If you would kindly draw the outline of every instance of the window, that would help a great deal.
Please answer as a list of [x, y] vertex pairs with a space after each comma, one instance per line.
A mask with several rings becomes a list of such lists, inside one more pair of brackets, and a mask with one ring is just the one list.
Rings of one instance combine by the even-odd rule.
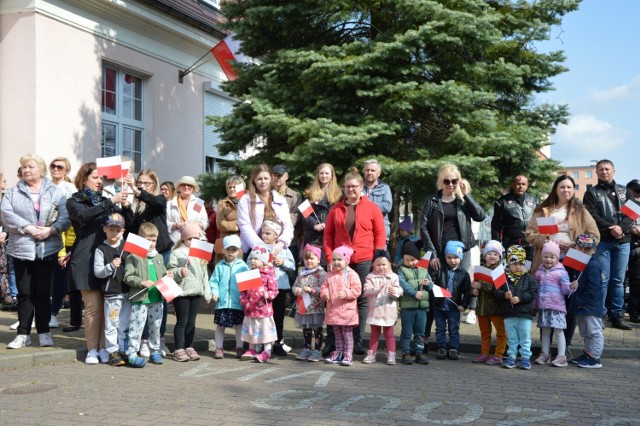
[[579, 171], [574, 171], [570, 172], [572, 173], [572, 178], [576, 179], [579, 178]]
[[581, 185], [577, 184], [575, 186], [575, 191], [579, 191], [580, 190], [580, 186]]
[[585, 178], [590, 179], [593, 177], [593, 172], [591, 171], [585, 171]]
[[101, 153], [102, 157], [121, 155], [127, 156], [135, 162], [136, 170], [142, 169], [142, 145], [144, 128], [143, 121], [143, 79], [124, 70], [103, 64], [102, 73], [102, 88], [101, 92], [102, 120]]

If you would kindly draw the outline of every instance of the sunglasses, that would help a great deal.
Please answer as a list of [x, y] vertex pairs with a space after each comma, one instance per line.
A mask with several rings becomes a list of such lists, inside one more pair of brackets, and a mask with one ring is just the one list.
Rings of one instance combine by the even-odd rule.
[[452, 180], [447, 179], [443, 179], [443, 184], [448, 186], [449, 185], [454, 185], [454, 186], [458, 184], [459, 180], [460, 179], [450, 179]]
[[52, 164], [48, 167], [50, 167], [50, 169], [60, 170], [64, 170], [65, 168], [65, 166], [64, 165]]

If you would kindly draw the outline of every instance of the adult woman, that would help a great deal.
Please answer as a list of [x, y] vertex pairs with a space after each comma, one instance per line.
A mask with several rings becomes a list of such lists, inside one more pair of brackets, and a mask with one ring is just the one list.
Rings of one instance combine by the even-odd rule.
[[[358, 275], [363, 284], [371, 268], [373, 256], [376, 249], [386, 250], [386, 234], [384, 221], [382, 213], [378, 206], [362, 195], [363, 179], [354, 167], [344, 178], [343, 185], [346, 196], [341, 201], [337, 202], [329, 212], [325, 224], [323, 246], [326, 262], [330, 264], [334, 249], [344, 244], [354, 249], [349, 265]], [[354, 328], [355, 353], [360, 354], [364, 353], [363, 336], [365, 330], [368, 306], [367, 299], [361, 295], [358, 299], [358, 305], [359, 327]]]
[[50, 286], [57, 253], [63, 247], [60, 233], [69, 227], [69, 218], [66, 207], [66, 197], [63, 191], [46, 178], [46, 166], [41, 157], [29, 154], [20, 159], [22, 170], [22, 178], [15, 187], [8, 191], [3, 198], [1, 206], [1, 214], [4, 228], [9, 234], [7, 252], [13, 259], [18, 290], [18, 318], [19, 322], [16, 338], [6, 346], [15, 350], [31, 344], [30, 334], [35, 308], [35, 320], [40, 346], [53, 346], [53, 341], [49, 331], [50, 295]]
[[171, 240], [176, 244], [180, 239], [180, 233], [185, 224], [189, 222], [197, 222], [202, 232], [208, 227], [208, 217], [204, 206], [204, 202], [194, 195], [201, 189], [194, 178], [190, 176], [184, 176], [175, 182], [175, 186], [178, 190], [178, 196], [169, 202], [167, 208], [167, 218]]
[[175, 197], [175, 191], [176, 193], [175, 187], [173, 183], [169, 181], [165, 181], [160, 184], [160, 191], [165, 197], [167, 201], [168, 202], [174, 199]]
[[103, 297], [100, 284], [93, 272], [93, 254], [96, 247], [106, 238], [102, 228], [106, 217], [113, 212], [120, 212], [125, 218], [125, 223], [131, 225], [133, 215], [125, 191], [121, 191], [107, 198], [102, 196], [102, 177], [98, 173], [96, 164], [92, 162], [83, 164], [75, 177], [75, 186], [79, 190], [66, 201], [70, 218], [76, 234], [76, 238], [68, 264], [70, 277], [69, 282], [69, 291], [77, 290], [81, 292], [85, 310], [84, 315], [84, 330], [88, 353], [85, 360], [86, 364], [108, 363], [108, 354], [105, 348], [104, 335], [104, 318]]
[[[239, 175], [231, 175], [226, 181], [226, 185], [227, 197], [221, 200], [218, 204], [217, 209], [216, 224], [220, 234], [219, 240], [222, 241], [227, 235], [239, 235], [239, 228], [237, 220], [238, 198], [238, 185], [244, 190], [244, 181]], [[215, 262], [217, 263], [223, 256], [220, 241], [216, 250]]]

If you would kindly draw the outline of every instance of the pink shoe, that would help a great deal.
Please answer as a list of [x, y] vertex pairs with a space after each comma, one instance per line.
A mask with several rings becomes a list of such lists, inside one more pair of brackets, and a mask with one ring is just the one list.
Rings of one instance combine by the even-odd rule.
[[494, 355], [487, 359], [486, 364], [491, 365], [502, 365], [502, 360], [501, 358]]
[[256, 361], [260, 363], [263, 363], [267, 361], [270, 357], [270, 353], [266, 351], [263, 351], [263, 352], [255, 357]]
[[486, 363], [489, 358], [489, 356], [487, 355], [481, 354], [477, 356], [471, 361], [474, 363]]
[[248, 360], [252, 360], [256, 358], [258, 354], [257, 353], [254, 349], [250, 349], [241, 355], [240, 359], [244, 361]]

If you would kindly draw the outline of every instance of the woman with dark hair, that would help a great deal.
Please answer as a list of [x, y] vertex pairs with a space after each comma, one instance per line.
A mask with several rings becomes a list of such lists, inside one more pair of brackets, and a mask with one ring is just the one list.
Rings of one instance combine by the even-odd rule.
[[173, 182], [169, 181], [165, 181], [160, 184], [160, 191], [165, 197], [167, 201], [168, 202], [174, 199], [175, 198], [176, 190], [174, 185]]

